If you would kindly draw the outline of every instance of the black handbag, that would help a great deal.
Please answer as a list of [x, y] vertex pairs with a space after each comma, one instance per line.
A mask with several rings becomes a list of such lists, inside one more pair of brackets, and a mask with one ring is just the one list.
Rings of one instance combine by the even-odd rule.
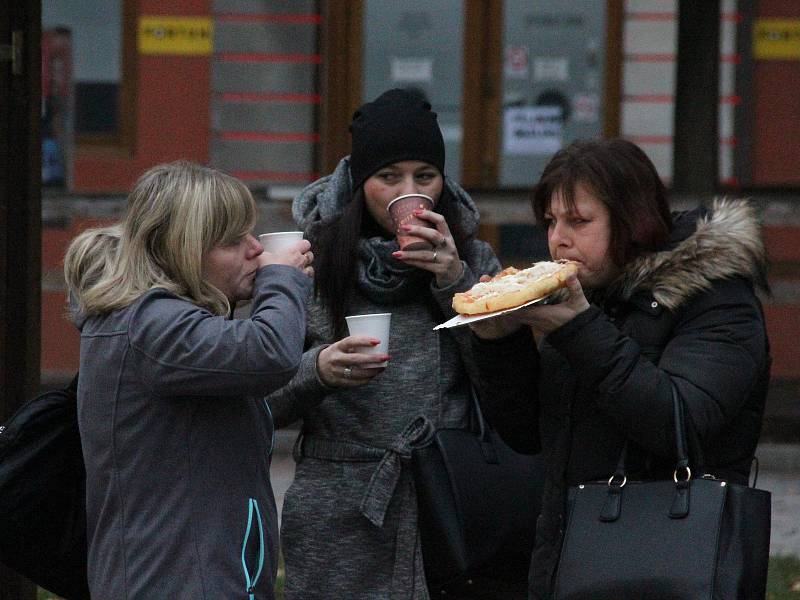
[[77, 420], [77, 375], [66, 389], [46, 392], [24, 403], [0, 429], [0, 562], [46, 589], [66, 599], [88, 599], [86, 518], [85, 513], [85, 471]]
[[459, 429], [437, 429], [425, 443], [413, 450], [413, 473], [417, 496], [421, 544], [426, 577], [429, 586], [444, 586], [483, 574], [510, 583], [526, 583], [530, 564], [536, 520], [540, 511], [545, 466], [540, 455], [526, 455], [515, 452], [485, 422], [474, 390], [471, 395], [478, 431]]
[[555, 581], [554, 596], [557, 600], [603, 599], [694, 600], [764, 599], [769, 551], [771, 500], [770, 492], [717, 479], [710, 475], [694, 479], [689, 464], [682, 401], [673, 385], [674, 416], [676, 427], [677, 462], [672, 480], [633, 482], [625, 478], [625, 448], [616, 471], [608, 481], [585, 483], [569, 489], [567, 523]]

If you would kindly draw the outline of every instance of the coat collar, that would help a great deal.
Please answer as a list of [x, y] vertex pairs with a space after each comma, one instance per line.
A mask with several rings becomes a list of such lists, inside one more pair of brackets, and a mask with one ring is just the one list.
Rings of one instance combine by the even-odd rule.
[[665, 308], [675, 310], [696, 294], [710, 288], [714, 280], [742, 277], [766, 289], [766, 254], [761, 237], [760, 226], [754, 207], [745, 200], [716, 199], [710, 209], [700, 209], [675, 215], [671, 239], [664, 250], [640, 256], [629, 263], [619, 278], [610, 285], [609, 295], [625, 301], [643, 293], [650, 295]]

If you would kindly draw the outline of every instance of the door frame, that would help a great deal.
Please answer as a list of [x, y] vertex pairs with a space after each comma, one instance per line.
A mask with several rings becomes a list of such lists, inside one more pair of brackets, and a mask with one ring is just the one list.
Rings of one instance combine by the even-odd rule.
[[[0, 217], [0, 422], [5, 421], [23, 401], [36, 393], [39, 385], [40, 355], [41, 203], [41, 148], [39, 124], [41, 109], [41, 8], [38, 0], [21, 0], [0, 5], [0, 44], [14, 47], [12, 36], [18, 41], [17, 52], [8, 52], [17, 59], [0, 61]], [[0, 600], [34, 600], [37, 587], [0, 564]]]

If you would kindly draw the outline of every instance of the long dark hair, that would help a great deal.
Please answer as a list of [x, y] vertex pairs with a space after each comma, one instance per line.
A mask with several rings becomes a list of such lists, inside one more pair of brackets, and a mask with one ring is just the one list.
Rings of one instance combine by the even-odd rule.
[[653, 164], [642, 150], [632, 142], [617, 138], [602, 140], [578, 140], [556, 153], [545, 168], [539, 182], [534, 189], [532, 207], [538, 223], [545, 223], [544, 214], [548, 211], [554, 193], [560, 192], [569, 208], [574, 209], [575, 188], [583, 184], [610, 212], [611, 233], [610, 249], [612, 259], [619, 268], [635, 257], [658, 248], [666, 242], [673, 226], [664, 186]]
[[[358, 244], [360, 239], [381, 236], [391, 238], [392, 234], [384, 231], [374, 219], [366, 208], [363, 187], [359, 187], [352, 195], [351, 201], [346, 204], [340, 217], [328, 223], [317, 223], [309, 229], [308, 236], [315, 250], [315, 295], [328, 311], [333, 325], [334, 335], [338, 338], [344, 336], [346, 331], [346, 318], [353, 293], [357, 285]], [[468, 237], [464, 231], [455, 198], [445, 182], [434, 210], [443, 216], [448, 224], [460, 257], [464, 260]]]

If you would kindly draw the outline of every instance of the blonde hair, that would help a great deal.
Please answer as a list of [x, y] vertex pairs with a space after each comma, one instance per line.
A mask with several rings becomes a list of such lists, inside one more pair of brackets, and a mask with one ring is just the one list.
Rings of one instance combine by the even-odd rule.
[[141, 176], [128, 197], [127, 213], [121, 223], [113, 227], [89, 230], [73, 240], [65, 257], [65, 277], [69, 291], [77, 305], [77, 312], [84, 316], [107, 313], [128, 306], [149, 290], [158, 287], [221, 315], [229, 314], [231, 307], [225, 294], [202, 278], [202, 259], [214, 246], [234, 243], [254, 227], [256, 216], [256, 207], [251, 193], [241, 181], [217, 170], [186, 161], [178, 161], [153, 167]]

